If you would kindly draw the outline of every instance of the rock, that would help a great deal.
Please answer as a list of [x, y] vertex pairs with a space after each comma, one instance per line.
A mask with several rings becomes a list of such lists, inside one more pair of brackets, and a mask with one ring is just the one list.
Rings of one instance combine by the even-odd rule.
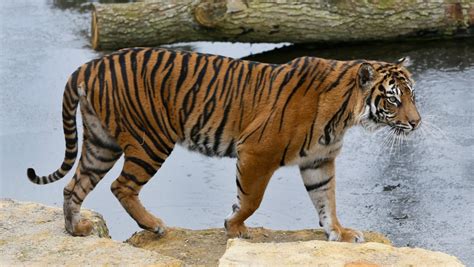
[[250, 228], [251, 240], [227, 239], [224, 229], [191, 230], [179, 228], [169, 228], [163, 238], [146, 231], [136, 233], [124, 243], [110, 239], [106, 224], [101, 215], [93, 211], [83, 210], [82, 215], [94, 223], [93, 234], [87, 237], [72, 237], [65, 231], [62, 209], [34, 203], [0, 199], [0, 266], [21, 265], [134, 265], [173, 266], [196, 265], [215, 266], [219, 264], [223, 266], [251, 265], [280, 266], [284, 265], [357, 266], [418, 266], [463, 266], [456, 258], [439, 252], [433, 252], [420, 249], [390, 247], [390, 241], [380, 234], [372, 232], [364, 232], [368, 244], [353, 244], [321, 241], [327, 238], [322, 230], [306, 230], [290, 231], [272, 230], [261, 228]]
[[182, 261], [161, 255], [156, 252], [136, 248], [128, 244], [116, 241], [110, 239], [107, 227], [101, 215], [95, 212], [83, 210], [82, 215], [94, 222], [94, 229], [92, 235], [87, 237], [72, 237], [65, 231], [63, 213], [62, 209], [29, 202], [17, 202], [13, 200], [3, 199], [0, 202], [0, 266], [23, 265], [132, 265], [182, 266]]
[[227, 250], [219, 262], [219, 266], [335, 266], [430, 266], [465, 266], [455, 257], [439, 252], [434, 252], [423, 249], [403, 247], [399, 248], [384, 244], [371, 242], [360, 244], [354, 244], [334, 242], [328, 242], [315, 240], [311, 241], [282, 243], [253, 243], [239, 239], [232, 239], [228, 241]]
[[[143, 231], [136, 233], [129, 239], [126, 242], [138, 247], [158, 252], [161, 254], [182, 260], [187, 265], [195, 265], [216, 266], [219, 260], [226, 250], [227, 242], [227, 238], [223, 228], [199, 230], [193, 230], [178, 228], [168, 228], [166, 233], [163, 237], [159, 237], [147, 231]], [[261, 228], [250, 228], [250, 233], [252, 237], [248, 242], [278, 243], [283, 242], [317, 240], [326, 240], [325, 234], [321, 229], [313, 230], [304, 230], [290, 231], [272, 230]], [[390, 241], [382, 235], [374, 232], [364, 232], [366, 240], [390, 245]]]

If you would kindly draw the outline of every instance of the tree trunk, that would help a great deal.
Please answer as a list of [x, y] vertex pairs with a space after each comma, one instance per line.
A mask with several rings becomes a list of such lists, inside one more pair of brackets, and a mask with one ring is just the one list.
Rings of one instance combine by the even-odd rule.
[[381, 40], [411, 37], [431, 37], [440, 38], [448, 36], [474, 36], [474, 2], [470, 0], [428, 0], [422, 1], [404, 0], [400, 1], [390, 0], [367, 1], [345, 0], [328, 0], [298, 1], [298, 3], [275, 3], [275, 1], [210, 0], [186, 0], [178, 1], [154, 0], [150, 1], [122, 4], [95, 4], [92, 15], [92, 45], [95, 50], [113, 49], [136, 46], [153, 46], [178, 42], [203, 41], [262, 42], [268, 43], [275, 42], [307, 43], [322, 42], [344, 42], [368, 40]]

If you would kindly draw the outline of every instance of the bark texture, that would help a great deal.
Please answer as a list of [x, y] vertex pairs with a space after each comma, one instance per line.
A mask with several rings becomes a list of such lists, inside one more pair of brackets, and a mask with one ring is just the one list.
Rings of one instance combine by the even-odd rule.
[[267, 1], [215, 0], [214, 1], [194, 0], [171, 1], [165, 0], [148, 1], [124, 4], [95, 4], [92, 15], [92, 45], [94, 49], [99, 50], [138, 46], [153, 46], [178, 42], [199, 41], [280, 42], [305, 43], [318, 42], [337, 42], [392, 39], [423, 36], [436, 37], [457, 36], [461, 35], [474, 36], [474, 0], [427, 0], [423, 1], [411, 0], [367, 0], [363, 1], [347, 0], [324, 0], [302, 1], [295, 3], [291, 1]]
[[425, 1], [407, 0], [398, 1], [392, 0], [370, 0], [366, 1], [332, 0], [300, 1], [296, 3], [269, 1], [222, 0], [218, 1], [190, 0], [176, 1], [154, 0], [127, 4], [96, 4], [92, 16], [92, 45], [96, 50], [111, 49], [135, 46], [153, 46], [178, 42], [200, 41], [279, 42], [305, 43], [330, 41], [335, 42], [393, 39], [403, 37], [425, 36], [438, 37], [465, 35], [474, 36], [474, 0], [429, 0]]

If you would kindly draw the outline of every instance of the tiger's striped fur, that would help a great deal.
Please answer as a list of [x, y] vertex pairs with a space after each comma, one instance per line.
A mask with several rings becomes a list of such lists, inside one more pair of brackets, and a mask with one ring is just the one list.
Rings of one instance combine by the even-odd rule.
[[[46, 184], [64, 177], [72, 167], [77, 155], [76, 108], [80, 102], [84, 126], [84, 140], [80, 160], [74, 177], [64, 190], [64, 209], [66, 228], [72, 235], [89, 235], [92, 226], [90, 222], [80, 218], [79, 211], [83, 200], [111, 168], [123, 153], [126, 159], [121, 173], [110, 188], [126, 210], [142, 228], [161, 234], [165, 231], [163, 222], [149, 213], [139, 201], [138, 196], [141, 189], [157, 171], [177, 144], [210, 156], [237, 157], [237, 202], [233, 207], [233, 213], [224, 221], [228, 236], [247, 236], [244, 222], [260, 205], [267, 183], [275, 170], [285, 165], [299, 165], [305, 186], [319, 214], [320, 221], [330, 240], [363, 241], [362, 233], [340, 226], [335, 211], [335, 167], [334, 160], [341, 148], [345, 131], [351, 126], [368, 122], [396, 127], [419, 119], [412, 97], [412, 80], [401, 63], [393, 64], [364, 60], [340, 61], [303, 57], [281, 65], [267, 64], [196, 53], [173, 51], [155, 48], [136, 48], [122, 50], [84, 64], [70, 76], [65, 89], [63, 101], [63, 124], [66, 143], [65, 161], [57, 171], [47, 176], [38, 177], [33, 169], [28, 169], [28, 177], [33, 183]], [[387, 108], [386, 95], [398, 93], [403, 106]], [[391, 123], [389, 111], [396, 111], [398, 122]]]

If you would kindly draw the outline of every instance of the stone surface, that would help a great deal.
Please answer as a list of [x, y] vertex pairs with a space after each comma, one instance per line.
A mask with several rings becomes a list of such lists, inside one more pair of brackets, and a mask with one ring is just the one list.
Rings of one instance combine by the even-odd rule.
[[424, 266], [448, 266], [453, 267], [460, 266], [464, 266], [456, 257], [439, 252], [435, 252], [417, 248], [399, 248], [384, 244], [371, 242], [360, 244], [354, 244], [334, 242], [328, 242], [315, 240], [311, 241], [282, 243], [251, 243], [243, 240], [233, 239], [228, 241], [227, 250], [219, 262], [219, 266], [329, 266]]
[[86, 210], [82, 211], [83, 216], [93, 221], [94, 225], [93, 235], [86, 237], [72, 237], [65, 230], [62, 209], [29, 202], [18, 202], [4, 198], [0, 203], [0, 266], [23, 265], [126, 265], [182, 266], [182, 261], [161, 255], [155, 252], [139, 249], [124, 243], [112, 240], [108, 236], [108, 232], [105, 222], [100, 214]]
[[[200, 230], [193, 230], [178, 228], [168, 228], [165, 236], [159, 237], [147, 231], [142, 231], [134, 234], [127, 242], [135, 246], [149, 250], [156, 251], [161, 254], [179, 259], [188, 265], [217, 265], [219, 260], [226, 250], [227, 240], [224, 229], [220, 228]], [[325, 234], [321, 229], [311, 230], [284, 231], [280, 230], [271, 230], [263, 228], [250, 228], [251, 239], [247, 240], [249, 242], [274, 243], [297, 241], [318, 240], [326, 240]], [[379, 242], [385, 244], [390, 244], [389, 240], [380, 234], [372, 232], [364, 232], [366, 240], [373, 242]]]
[[389, 240], [380, 234], [372, 232], [364, 232], [366, 239], [370, 243], [354, 244], [321, 241], [326, 239], [322, 230], [306, 230], [290, 231], [272, 230], [261, 228], [250, 228], [251, 240], [234, 239], [227, 240], [224, 229], [191, 230], [178, 228], [168, 228], [163, 238], [146, 231], [136, 233], [124, 243], [110, 239], [106, 224], [101, 215], [93, 211], [83, 210], [82, 215], [94, 222], [93, 235], [86, 237], [73, 237], [65, 232], [62, 209], [29, 202], [19, 202], [7, 199], [0, 200], [0, 266], [21, 265], [132, 265], [173, 266], [194, 265], [215, 266], [219, 264], [223, 266], [258, 265], [272, 266], [291, 265], [352, 266], [464, 266], [455, 257], [442, 253], [420, 249], [391, 247]]

